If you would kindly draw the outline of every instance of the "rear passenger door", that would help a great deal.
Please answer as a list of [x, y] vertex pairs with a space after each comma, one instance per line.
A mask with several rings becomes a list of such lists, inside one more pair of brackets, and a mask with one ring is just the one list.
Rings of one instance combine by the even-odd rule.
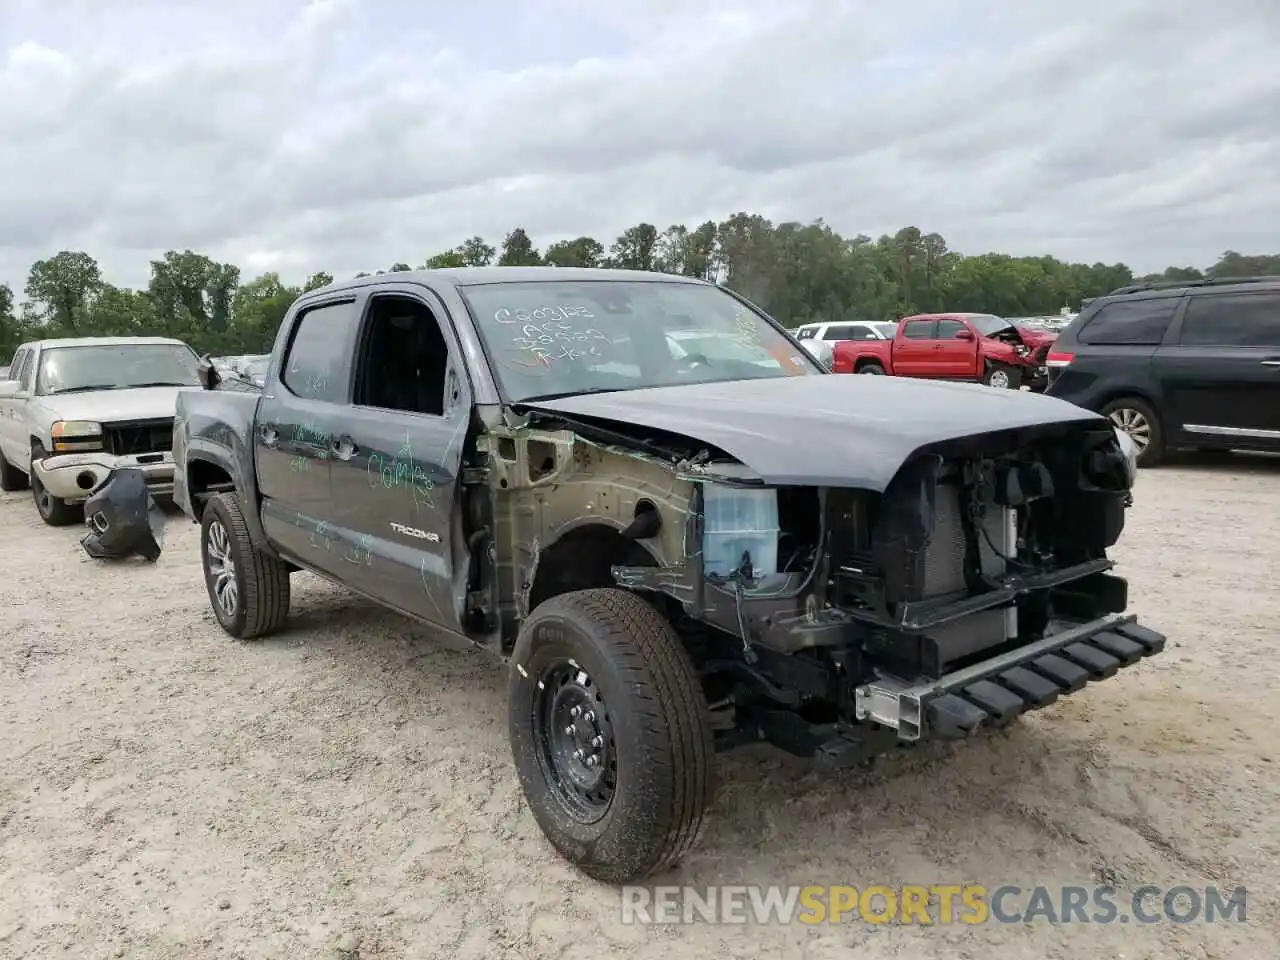
[[257, 412], [253, 442], [264, 529], [279, 549], [303, 565], [325, 574], [335, 574], [341, 567], [341, 549], [333, 530], [337, 520], [331, 488], [330, 464], [350, 396], [351, 366], [363, 296], [349, 294], [341, 298], [306, 303], [291, 319], [280, 364], [268, 376]]
[[937, 321], [933, 319], [908, 320], [900, 329], [899, 336], [893, 341], [892, 352], [893, 373], [902, 376], [936, 376], [936, 360], [934, 352]]
[[1180, 432], [1180, 442], [1204, 446], [1227, 446], [1232, 440], [1280, 447], [1280, 291], [1221, 293], [1207, 290], [1192, 292], [1170, 335], [1175, 342], [1160, 348], [1155, 357], [1155, 372], [1165, 395], [1166, 429]]

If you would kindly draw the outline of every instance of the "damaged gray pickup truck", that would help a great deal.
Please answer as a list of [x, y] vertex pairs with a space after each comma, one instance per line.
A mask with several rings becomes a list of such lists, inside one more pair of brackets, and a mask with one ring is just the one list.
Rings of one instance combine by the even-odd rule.
[[176, 500], [202, 528], [203, 569], [214, 614], [232, 637], [258, 638], [285, 625], [293, 571], [307, 570], [509, 660], [509, 736], [522, 788], [539, 826], [560, 853], [596, 879], [624, 883], [673, 866], [697, 841], [713, 786], [714, 752], [761, 739], [832, 768], [859, 762], [897, 746], [998, 726], [1162, 650], [1165, 638], [1126, 615], [1127, 587], [1106, 555], [1121, 534], [1135, 476], [1133, 452], [1105, 418], [1052, 398], [973, 385], [827, 374], [775, 321], [724, 288], [683, 277], [596, 269], [483, 268], [392, 274], [353, 280], [303, 294], [282, 323], [262, 389], [224, 389], [207, 369], [204, 389], [179, 394], [174, 440]]

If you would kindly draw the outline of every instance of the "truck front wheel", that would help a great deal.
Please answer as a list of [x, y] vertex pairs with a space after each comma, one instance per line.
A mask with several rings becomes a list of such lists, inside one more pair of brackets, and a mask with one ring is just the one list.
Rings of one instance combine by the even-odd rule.
[[219, 623], [228, 634], [239, 639], [251, 639], [267, 635], [279, 629], [287, 619], [290, 603], [290, 583], [288, 570], [284, 563], [257, 550], [252, 543], [240, 504], [233, 494], [221, 493], [210, 497], [201, 513], [201, 550], [204, 575], [212, 609]]
[[524, 623], [513, 651], [509, 679], [509, 737], [524, 795], [541, 830], [558, 852], [592, 878], [609, 884], [635, 881], [673, 866], [697, 843], [713, 788], [713, 740], [704, 696], [694, 668], [674, 629], [653, 607], [638, 596], [616, 588], [596, 588], [561, 594], [538, 606]]
[[983, 382], [988, 386], [998, 389], [1018, 389], [1021, 382], [1020, 370], [1001, 363], [990, 363], [986, 371]]
[[47, 525], [58, 527], [68, 526], [83, 522], [84, 517], [82, 504], [70, 503], [63, 499], [53, 496], [45, 487], [36, 472], [36, 462], [47, 455], [44, 446], [34, 441], [32, 445], [29, 485], [38, 514]]

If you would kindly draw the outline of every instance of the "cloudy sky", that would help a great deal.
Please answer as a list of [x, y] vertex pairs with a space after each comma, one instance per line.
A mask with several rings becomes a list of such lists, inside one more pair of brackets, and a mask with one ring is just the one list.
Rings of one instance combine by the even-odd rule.
[[1140, 271], [1211, 262], [1224, 250], [1280, 252], [1280, 2], [1276, 0], [771, 0], [468, 0], [450, 4], [403, 0], [0, 0], [0, 279], [21, 292], [31, 260], [65, 249], [89, 250], [116, 284], [145, 285], [148, 259], [168, 248], [190, 248], [238, 263], [248, 276], [271, 268], [294, 280], [320, 268], [341, 276], [422, 259], [475, 233], [494, 241], [519, 224], [540, 244], [586, 232], [607, 243], [635, 222], [693, 223], [747, 209], [781, 221], [823, 218], [842, 232], [878, 234], [909, 224], [940, 232], [961, 252], [1002, 251], [1129, 263]]

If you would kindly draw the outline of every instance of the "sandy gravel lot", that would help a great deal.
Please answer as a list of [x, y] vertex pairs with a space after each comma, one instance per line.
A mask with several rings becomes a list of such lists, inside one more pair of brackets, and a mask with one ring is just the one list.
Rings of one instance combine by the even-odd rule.
[[1017, 884], [1248, 885], [1248, 924], [1010, 926], [645, 927], [621, 924], [617, 892], [582, 878], [550, 852], [521, 800], [505, 740], [503, 668], [478, 654], [440, 649], [426, 631], [308, 576], [296, 577], [292, 628], [268, 642], [238, 647], [216, 627], [200, 580], [196, 528], [174, 517], [159, 565], [95, 563], [78, 546], [80, 530], [44, 528], [25, 494], [0, 497], [0, 897], [0, 957], [299, 958], [711, 957], [1006, 958], [1280, 958], [1280, 687], [1275, 658], [1280, 618], [1280, 462], [1242, 460], [1144, 471], [1119, 556], [1137, 599], [1133, 608], [1174, 640], [1164, 655], [1025, 720], [1020, 728], [951, 749], [923, 751], [868, 772], [821, 778], [796, 761], [761, 748], [722, 759], [723, 784], [703, 846], [667, 883]]

